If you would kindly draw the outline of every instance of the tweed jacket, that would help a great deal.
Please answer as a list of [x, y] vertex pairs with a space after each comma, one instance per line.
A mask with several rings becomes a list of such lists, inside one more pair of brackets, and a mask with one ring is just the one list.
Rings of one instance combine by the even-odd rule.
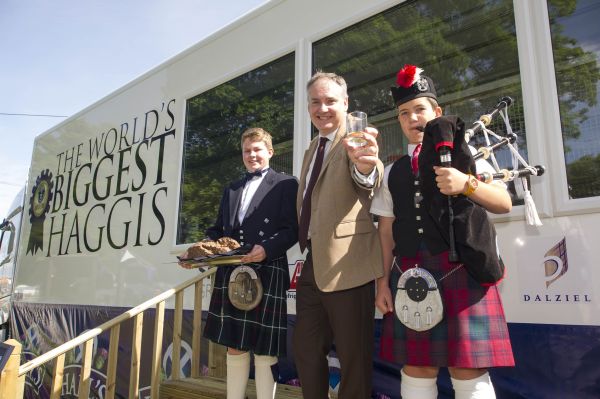
[[[380, 184], [383, 174], [383, 164], [379, 160], [377, 164], [378, 176], [373, 189], [367, 189], [356, 183], [352, 176], [353, 165], [341, 140], [345, 130], [342, 126], [338, 131], [324, 162], [311, 196], [311, 213], [309, 235], [311, 239], [313, 266], [316, 283], [320, 290], [327, 292], [343, 290], [359, 286], [371, 281], [383, 275], [383, 264], [380, 243], [377, 231], [369, 212], [373, 192]], [[309, 179], [307, 173], [319, 143], [319, 135], [311, 143], [304, 155], [297, 198], [297, 209], [299, 218], [305, 188]]]

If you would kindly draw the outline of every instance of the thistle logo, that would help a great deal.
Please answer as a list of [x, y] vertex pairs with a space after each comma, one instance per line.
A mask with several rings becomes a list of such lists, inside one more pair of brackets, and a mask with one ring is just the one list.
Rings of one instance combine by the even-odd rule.
[[566, 273], [568, 269], [568, 263], [566, 245], [566, 237], [565, 237], [545, 253], [544, 268], [546, 280], [545, 284], [547, 288]]
[[52, 173], [47, 169], [40, 173], [33, 188], [29, 202], [30, 206], [29, 211], [31, 227], [26, 253], [31, 253], [33, 255], [39, 250], [43, 250], [44, 228], [44, 223], [46, 214], [50, 209], [50, 204], [53, 198], [52, 190], [54, 185], [52, 178]]

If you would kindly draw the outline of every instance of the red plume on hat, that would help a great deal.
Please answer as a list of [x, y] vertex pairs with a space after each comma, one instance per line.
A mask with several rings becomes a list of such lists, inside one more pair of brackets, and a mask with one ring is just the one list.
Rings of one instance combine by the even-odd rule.
[[406, 102], [416, 98], [425, 97], [434, 98], [437, 102], [437, 96], [433, 81], [428, 77], [423, 74], [423, 69], [411, 64], [405, 64], [403, 68], [397, 73], [396, 84], [397, 85], [390, 88], [396, 107]]
[[400, 87], [409, 88], [419, 79], [421, 74], [423, 71], [422, 69], [410, 64], [406, 64], [397, 74], [396, 84]]

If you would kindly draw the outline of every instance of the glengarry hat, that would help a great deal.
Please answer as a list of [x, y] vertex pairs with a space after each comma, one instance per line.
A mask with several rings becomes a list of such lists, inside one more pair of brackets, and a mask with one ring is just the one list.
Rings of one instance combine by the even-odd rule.
[[432, 80], [428, 77], [422, 74], [423, 70], [420, 68], [409, 64], [407, 64], [397, 73], [397, 77], [396, 81], [397, 87], [391, 87], [391, 92], [396, 106], [398, 106], [413, 99], [421, 97], [427, 97], [435, 99], [437, 101], [436, 91]]

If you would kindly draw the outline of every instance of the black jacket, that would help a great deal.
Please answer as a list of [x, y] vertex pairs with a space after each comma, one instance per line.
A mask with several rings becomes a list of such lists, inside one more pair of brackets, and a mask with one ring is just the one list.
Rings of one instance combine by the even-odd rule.
[[244, 244], [258, 244], [264, 247], [267, 257], [266, 262], [286, 256], [286, 251], [297, 242], [298, 226], [296, 208], [296, 198], [298, 187], [298, 183], [295, 177], [276, 172], [269, 168], [252, 199], [241, 226], [238, 222], [238, 211], [243, 190], [246, 180], [242, 179], [232, 183], [224, 190], [215, 224], [206, 230], [206, 234], [210, 239], [215, 240], [225, 236], [234, 238]]

